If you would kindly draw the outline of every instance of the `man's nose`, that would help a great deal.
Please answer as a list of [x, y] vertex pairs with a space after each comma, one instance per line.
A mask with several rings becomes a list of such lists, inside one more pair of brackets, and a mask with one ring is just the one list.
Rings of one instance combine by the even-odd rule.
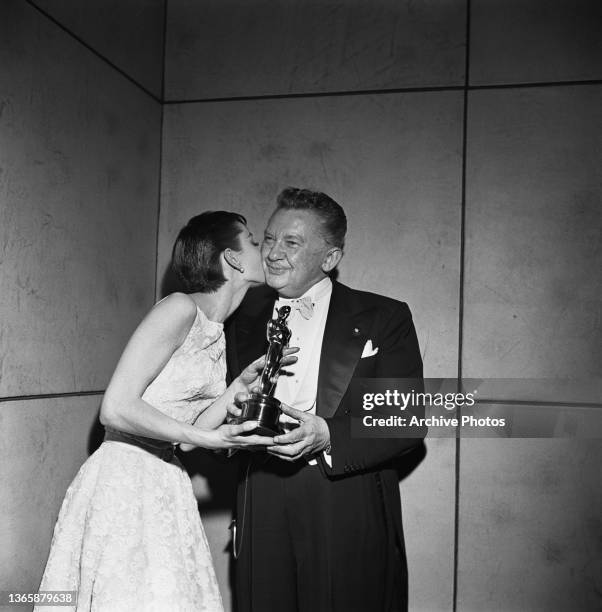
[[275, 242], [269, 249], [265, 258], [271, 261], [275, 261], [283, 258], [283, 253], [279, 243]]

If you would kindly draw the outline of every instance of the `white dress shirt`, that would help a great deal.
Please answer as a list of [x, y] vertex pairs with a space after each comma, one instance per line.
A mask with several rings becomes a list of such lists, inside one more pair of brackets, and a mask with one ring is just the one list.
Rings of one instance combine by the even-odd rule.
[[[274, 307], [274, 316], [277, 309], [285, 305], [291, 306], [291, 312], [286, 322], [291, 332], [289, 347], [299, 347], [297, 362], [290, 366], [286, 366], [277, 381], [274, 396], [282, 402], [298, 410], [315, 414], [321, 350], [323, 338], [332, 290], [332, 281], [327, 277], [314, 285], [299, 298], [293, 299], [279, 297], [276, 301]], [[313, 316], [306, 320], [295, 306], [298, 301], [307, 296], [311, 298], [313, 305]], [[282, 414], [280, 421], [286, 430], [290, 429], [290, 424], [298, 422]], [[325, 454], [326, 459], [330, 465], [330, 456]], [[309, 464], [315, 464], [313, 459]]]

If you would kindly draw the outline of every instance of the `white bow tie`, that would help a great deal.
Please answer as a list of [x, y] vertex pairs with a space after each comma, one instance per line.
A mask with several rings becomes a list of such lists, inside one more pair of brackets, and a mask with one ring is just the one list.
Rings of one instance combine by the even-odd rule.
[[297, 310], [303, 318], [307, 320], [311, 319], [314, 313], [314, 304], [310, 296], [306, 296], [302, 298], [292, 299], [288, 298], [285, 303], [290, 306], [293, 310]]

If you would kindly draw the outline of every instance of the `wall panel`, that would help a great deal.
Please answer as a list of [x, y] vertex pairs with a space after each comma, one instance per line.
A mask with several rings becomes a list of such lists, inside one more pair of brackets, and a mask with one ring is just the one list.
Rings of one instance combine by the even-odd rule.
[[211, 0], [200, 3], [193, 0], [170, 0], [168, 4], [168, 32], [166, 52], [166, 100], [181, 100], [237, 96], [361, 90], [424, 86], [461, 85], [464, 77], [465, 2], [456, 0], [428, 0], [417, 3], [382, 0], [367, 3], [356, 0], [323, 1], [257, 0], [247, 3], [236, 0]]
[[455, 468], [455, 439], [426, 439], [426, 458], [401, 484], [402, 517], [408, 561], [409, 583], [409, 609], [413, 612], [446, 612], [453, 609], [454, 535]]
[[2, 494], [0, 501], [0, 581], [4, 590], [36, 591], [47, 559], [53, 530], [63, 498], [68, 486], [91, 450], [101, 396], [88, 396], [4, 402], [0, 404], [0, 487]]
[[0, 148], [0, 318], [11, 323], [2, 326], [0, 346], [0, 397], [102, 389], [106, 384], [125, 341], [154, 298], [155, 242], [158, 196], [160, 105], [58, 28], [27, 3], [10, 0], [2, 4], [0, 23], [2, 47]]
[[164, 18], [165, 10], [164, 5], [166, 0], [87, 0], [83, 2], [76, 0], [34, 0], [33, 3], [42, 9], [100, 54], [160, 99], [162, 94]]
[[[463, 372], [467, 377], [498, 377], [576, 379], [600, 378], [602, 355], [602, 278], [598, 272], [602, 267], [602, 184], [599, 178], [602, 154], [599, 135], [602, 128], [602, 86], [536, 88], [532, 89], [470, 92], [469, 103]], [[593, 386], [590, 398], [582, 391], [573, 400], [599, 401], [599, 390]]]
[[600, 511], [602, 500], [599, 484], [602, 480], [602, 446], [599, 440], [568, 439], [518, 440], [461, 440], [458, 570], [458, 610], [465, 612], [508, 612], [528, 610], [557, 611], [599, 609], [602, 571], [602, 559]]
[[473, 85], [602, 79], [602, 4], [596, 0], [485, 0], [471, 0], [470, 81]]

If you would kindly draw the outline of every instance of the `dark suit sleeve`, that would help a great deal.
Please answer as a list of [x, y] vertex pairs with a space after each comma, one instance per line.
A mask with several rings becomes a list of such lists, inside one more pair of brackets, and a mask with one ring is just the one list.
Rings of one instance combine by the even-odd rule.
[[[376, 438], [368, 439], [351, 436], [351, 397], [345, 397], [338, 412], [332, 417], [326, 419], [331, 434], [331, 446], [332, 468], [328, 467], [323, 458], [319, 458], [326, 476], [338, 476], [373, 468], [421, 445], [427, 429], [413, 430], [422, 437], [402, 438]], [[407, 378], [418, 379], [414, 388], [416, 392], [423, 391], [423, 377], [422, 362], [416, 333], [409, 308], [406, 303], [397, 303], [393, 313], [386, 321], [378, 334], [379, 350], [376, 356], [377, 362], [374, 377], [381, 378]], [[424, 410], [420, 408], [414, 408], [414, 414], [419, 417], [423, 416]]]

